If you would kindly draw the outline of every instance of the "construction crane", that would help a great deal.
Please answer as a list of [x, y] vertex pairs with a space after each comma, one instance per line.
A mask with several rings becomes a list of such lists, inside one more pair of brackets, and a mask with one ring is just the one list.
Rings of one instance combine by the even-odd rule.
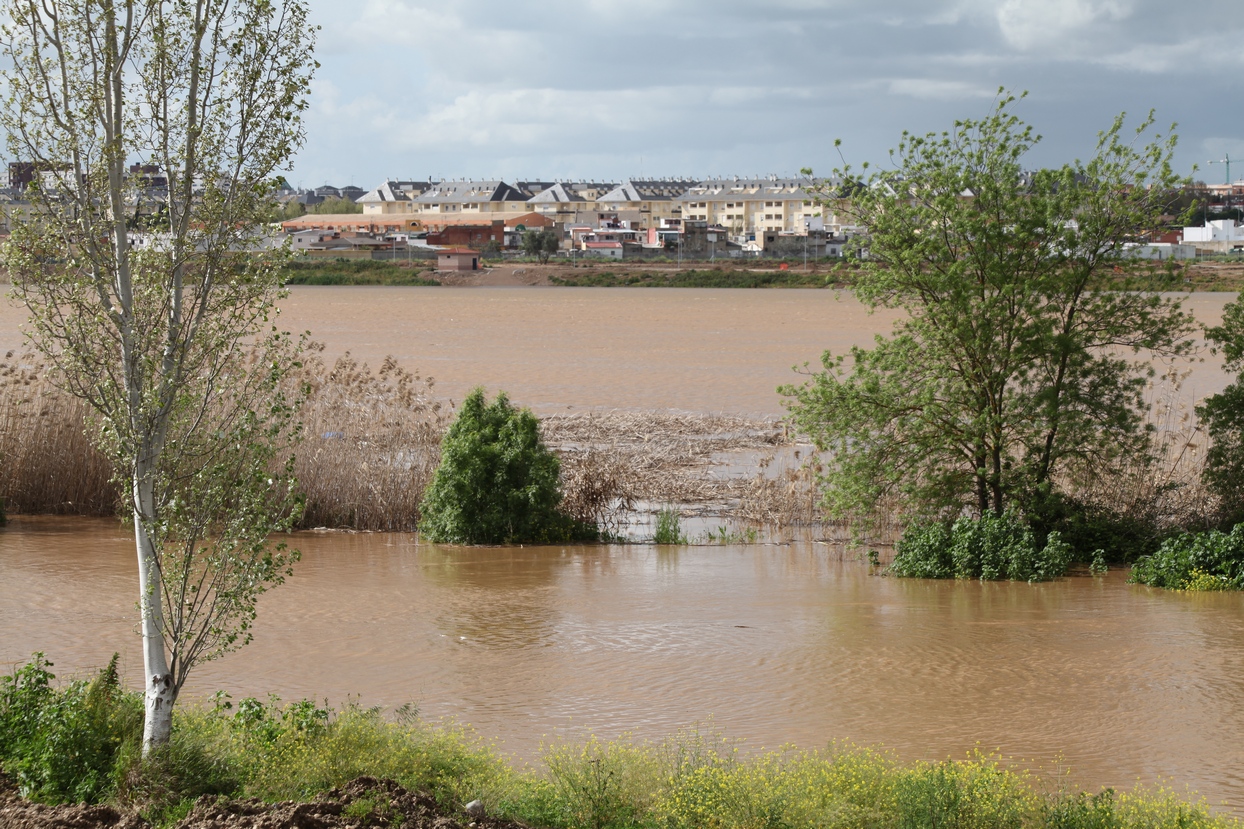
[[1224, 158], [1220, 160], [1210, 160], [1206, 162], [1208, 164], [1220, 163], [1225, 165], [1226, 179], [1225, 184], [1229, 185], [1232, 184], [1230, 173], [1231, 160], [1228, 153], [1224, 153]]

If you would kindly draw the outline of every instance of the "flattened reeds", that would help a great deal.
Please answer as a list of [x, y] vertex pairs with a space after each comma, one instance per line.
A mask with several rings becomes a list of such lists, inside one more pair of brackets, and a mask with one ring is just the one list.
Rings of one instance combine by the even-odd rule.
[[[579, 414], [557, 414], [542, 419], [543, 440], [563, 458], [563, 485], [569, 509], [581, 500], [580, 491], [584, 485], [602, 489], [593, 475], [580, 471], [587, 466], [612, 484], [608, 492], [613, 501], [613, 511], [631, 512], [638, 501], [650, 504], [675, 503], [714, 514], [730, 510], [746, 490], [747, 481], [740, 476], [715, 474], [729, 453], [744, 457], [767, 451], [785, 441], [780, 424], [734, 416], [655, 412], [604, 411]], [[608, 529], [625, 522], [620, 515], [606, 513], [603, 522]], [[590, 497], [602, 501], [601, 491]]]

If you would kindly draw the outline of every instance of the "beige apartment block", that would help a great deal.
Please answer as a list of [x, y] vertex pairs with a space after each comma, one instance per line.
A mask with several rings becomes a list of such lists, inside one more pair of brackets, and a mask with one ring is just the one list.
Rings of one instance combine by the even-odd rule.
[[527, 203], [533, 194], [499, 180], [480, 181], [466, 180], [450, 180], [436, 183], [415, 199], [416, 212], [422, 214], [463, 214], [478, 215], [483, 218], [502, 218], [532, 212]]
[[810, 218], [821, 217], [827, 225], [836, 224], [836, 218], [816, 203], [818, 181], [810, 178], [782, 178], [771, 176], [763, 178], [729, 178], [704, 180], [690, 187], [676, 200], [682, 205], [682, 215], [686, 221], [702, 221], [728, 228], [733, 235], [757, 235], [767, 232], [803, 233]]
[[645, 229], [664, 226], [669, 219], [681, 219], [683, 211], [679, 198], [696, 183], [692, 180], [672, 179], [668, 180], [628, 180], [596, 199], [598, 211], [615, 213], [620, 221], [629, 221], [634, 228]]
[[585, 224], [595, 225], [599, 219], [601, 208], [597, 203], [597, 199], [617, 187], [617, 183], [577, 182], [559, 182], [539, 191], [528, 200], [529, 207], [534, 211], [564, 225]]
[[434, 185], [432, 181], [406, 181], [388, 180], [358, 199], [356, 203], [362, 205], [364, 214], [381, 215], [413, 214], [417, 212], [416, 198]]

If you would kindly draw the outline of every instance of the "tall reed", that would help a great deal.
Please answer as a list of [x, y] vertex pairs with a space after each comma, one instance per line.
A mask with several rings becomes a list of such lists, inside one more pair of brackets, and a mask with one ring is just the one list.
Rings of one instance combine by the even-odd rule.
[[310, 393], [303, 411], [304, 439], [296, 452], [295, 473], [306, 502], [301, 525], [388, 531], [413, 531], [418, 523], [420, 502], [440, 460], [440, 444], [453, 407], [434, 398], [434, 381], [403, 369], [390, 356], [375, 373], [346, 353], [329, 368], [321, 361], [322, 346], [315, 346], [297, 379], [310, 385]]
[[55, 387], [46, 367], [31, 355], [8, 352], [0, 364], [0, 497], [4, 498], [8, 512], [49, 514], [108, 515], [115, 512], [119, 497], [108, 460], [94, 448], [86, 432], [88, 421], [86, 404]]

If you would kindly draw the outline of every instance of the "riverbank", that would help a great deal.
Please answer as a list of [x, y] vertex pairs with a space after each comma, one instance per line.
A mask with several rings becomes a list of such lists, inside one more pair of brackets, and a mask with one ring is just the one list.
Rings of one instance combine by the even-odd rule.
[[[504, 260], [489, 262], [478, 272], [440, 272], [425, 262], [298, 260], [291, 263], [289, 285], [442, 285], [458, 287], [559, 287], [779, 289], [783, 288], [844, 289], [852, 286], [857, 265], [837, 260], [796, 261], [726, 260], [681, 263], [671, 262], [637, 262], [587, 259], [574, 262], [553, 261], [545, 263]], [[1238, 291], [1244, 289], [1244, 262], [1227, 258], [1179, 264], [1171, 274], [1155, 266], [1151, 289], [1196, 292]]]
[[[723, 260], [688, 262], [631, 262], [616, 260], [553, 261], [546, 263], [505, 260], [486, 261], [480, 271], [470, 272], [437, 271], [432, 263], [421, 261], [295, 259], [288, 267], [287, 285], [322, 285], [429, 287], [589, 287], [767, 289], [848, 289], [853, 283], [856, 266], [839, 260], [798, 261], [756, 260]], [[1244, 290], [1244, 257], [1222, 257], [1211, 260], [1180, 263], [1171, 276], [1156, 265], [1150, 288], [1163, 291], [1218, 292]], [[0, 284], [9, 284], [8, 273], [0, 268]]]
[[[0, 779], [0, 823], [9, 829], [135, 829], [151, 826], [191, 829], [341, 829], [381, 826], [493, 829], [540, 827], [548, 829], [751, 829], [762, 826], [808, 829], [856, 829], [860, 827], [1059, 827], [1063, 829], [1185, 829], [1239, 829], [1239, 820], [1217, 813], [1198, 796], [1161, 787], [1084, 791], [1072, 785], [1059, 768], [1037, 768], [978, 750], [943, 761], [904, 763], [887, 751], [837, 742], [822, 748], [748, 752], [740, 742], [713, 730], [689, 729], [653, 742], [630, 738], [545, 743], [536, 762], [517, 766], [466, 727], [423, 721], [404, 708], [388, 720], [377, 710], [352, 705], [335, 712], [305, 700], [290, 705], [246, 699], [234, 706], [218, 697], [212, 708], [179, 707], [170, 748], [153, 759], [139, 762], [136, 753], [141, 702], [135, 693], [101, 695], [101, 676], [43, 698], [38, 721], [29, 734], [10, 734], [2, 763], [17, 770], [27, 790], [51, 804], [88, 800], [96, 805], [38, 806], [20, 798], [13, 785]], [[37, 747], [54, 735], [70, 755], [22, 754], [21, 737]], [[60, 733], [58, 718], [75, 718], [75, 731]], [[79, 701], [66, 712], [62, 694]], [[77, 715], [84, 699], [91, 716]]]

